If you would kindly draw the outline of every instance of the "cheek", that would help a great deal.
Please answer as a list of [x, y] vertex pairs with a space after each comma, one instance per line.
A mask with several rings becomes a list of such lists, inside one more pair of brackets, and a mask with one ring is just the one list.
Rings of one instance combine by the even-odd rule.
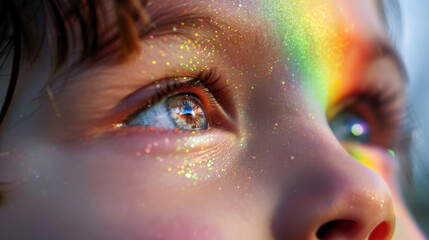
[[[235, 155], [241, 151], [237, 146], [237, 140], [235, 136], [221, 131], [211, 130], [213, 131], [193, 132], [189, 131], [177, 132], [168, 131], [164, 132], [151, 132], [132, 129], [125, 130], [121, 133], [108, 134], [97, 139], [92, 143], [83, 145], [77, 152], [76, 158], [83, 157], [88, 165], [86, 174], [96, 182], [101, 184], [106, 181], [117, 182], [117, 186], [135, 184], [131, 189], [136, 188], [140, 191], [145, 192], [155, 190], [162, 192], [174, 191], [193, 186], [205, 186], [223, 177], [221, 171], [234, 163]], [[83, 154], [79, 151], [86, 152]]]
[[[233, 157], [230, 152], [241, 150], [228, 148], [216, 151], [216, 155], [204, 155], [211, 160], [210, 170], [207, 162], [203, 163], [208, 169], [195, 169], [201, 179], [185, 177], [189, 167], [184, 167], [185, 173], [177, 173], [182, 170], [183, 156], [190, 156], [191, 150], [187, 155], [165, 156], [162, 162], [155, 155], [163, 156], [160, 149], [154, 146], [149, 154], [138, 154], [122, 155], [120, 150], [110, 155], [102, 145], [94, 149], [89, 153], [82, 154], [86, 159], [81, 160], [86, 163], [86, 170], [84, 174], [87, 178], [91, 201], [101, 224], [114, 233], [125, 231], [140, 233], [145, 237], [162, 236], [168, 239], [218, 239], [227, 238], [224, 234], [240, 230], [245, 231], [247, 223], [262, 225], [259, 218], [272, 203], [262, 199], [266, 198], [268, 192], [259, 185], [253, 184], [252, 180], [253, 175], [248, 168], [242, 168], [237, 166], [242, 159], [237, 156]], [[197, 162], [204, 161], [202, 156], [196, 156]], [[172, 166], [177, 169], [172, 171], [167, 170]]]
[[[35, 221], [43, 225], [50, 224], [57, 226], [57, 230], [50, 231], [52, 235], [64, 230], [64, 225], [58, 224], [65, 220], [75, 219], [77, 228], [86, 229], [84, 233], [97, 234], [102, 227], [104, 237], [140, 236], [145, 239], [160, 237], [167, 239], [220, 239], [225, 237], [220, 230], [235, 222], [252, 221], [254, 201], [249, 195], [255, 195], [239, 179], [245, 176], [243, 172], [231, 169], [234, 160], [226, 147], [221, 150], [214, 150], [215, 145], [204, 145], [209, 152], [203, 156], [197, 154], [193, 148], [202, 147], [201, 143], [194, 142], [194, 147], [189, 146], [190, 151], [185, 155], [179, 151], [174, 155], [165, 153], [165, 144], [152, 145], [149, 153], [137, 151], [148, 147], [147, 140], [142, 147], [110, 143], [95, 145], [89, 148], [60, 147], [42, 143], [32, 144], [21, 141], [21, 146], [14, 146], [21, 151], [9, 155], [10, 162], [14, 163], [13, 176], [9, 175], [10, 179], [23, 179], [15, 184], [19, 190], [18, 199], [14, 199], [14, 204], [24, 211], [30, 213], [26, 217], [30, 224]], [[184, 157], [194, 153], [196, 158], [206, 166], [210, 161], [204, 162], [205, 157], [212, 160], [211, 170], [201, 173], [201, 179], [187, 178], [184, 173], [178, 175], [178, 169], [182, 171]], [[177, 149], [178, 145], [175, 141], [171, 143]], [[216, 154], [209, 154], [211, 148]], [[23, 216], [15, 212], [13, 216]], [[163, 162], [156, 156], [163, 157]], [[174, 172], [167, 169], [176, 168]], [[36, 224], [39, 229], [44, 227]], [[73, 231], [73, 227], [66, 230]], [[194, 161], [189, 157], [189, 162]], [[203, 178], [210, 175], [208, 179]]]

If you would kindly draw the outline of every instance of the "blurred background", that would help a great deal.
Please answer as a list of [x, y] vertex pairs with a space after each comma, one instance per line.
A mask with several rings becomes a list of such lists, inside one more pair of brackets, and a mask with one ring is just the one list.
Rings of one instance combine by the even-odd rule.
[[408, 72], [409, 80], [409, 84], [407, 91], [410, 103], [409, 111], [416, 116], [414, 121], [416, 128], [412, 135], [412, 159], [411, 163], [412, 171], [411, 177], [413, 184], [405, 187], [403, 191], [405, 197], [409, 203], [409, 207], [419, 221], [423, 230], [429, 237], [429, 46], [429, 0], [399, 0], [400, 6], [402, 13], [402, 33], [399, 37], [398, 46]]

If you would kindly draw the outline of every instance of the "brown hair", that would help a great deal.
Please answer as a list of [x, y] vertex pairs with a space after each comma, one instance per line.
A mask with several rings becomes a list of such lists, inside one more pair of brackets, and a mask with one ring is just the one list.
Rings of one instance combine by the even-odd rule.
[[[139, 50], [139, 39], [144, 32], [137, 30], [146, 28], [145, 24], [149, 24], [149, 17], [144, 9], [147, 1], [133, 0], [121, 0], [103, 1], [81, 0], [66, 1], [62, 0], [43, 0], [37, 1], [31, 0], [2, 0], [0, 4], [0, 72], [6, 72], [8, 60], [13, 62], [9, 73], [10, 77], [9, 82], [0, 114], [0, 125], [4, 120], [8, 109], [11, 103], [18, 77], [22, 60], [32, 62], [39, 52], [47, 35], [52, 34], [54, 41], [55, 59], [55, 70], [59, 70], [67, 63], [66, 68], [71, 70], [75, 64], [89, 64], [114, 53], [120, 55], [115, 59], [123, 60]], [[7, 183], [0, 183], [0, 205], [4, 205], [6, 189], [11, 184]], [[108, 22], [107, 15], [109, 6], [113, 8], [116, 18], [114, 22]], [[79, 53], [74, 62], [68, 63], [71, 53]], [[54, 29], [48, 29], [49, 22], [53, 25]], [[101, 49], [110, 49], [105, 51], [101, 55]]]
[[[0, 57], [3, 61], [0, 65], [3, 69], [9, 57], [13, 58], [12, 69], [10, 73], [10, 83], [0, 115], [0, 123], [5, 119], [6, 111], [10, 104], [18, 76], [21, 61], [32, 61], [37, 55], [45, 38], [50, 33], [54, 39], [55, 63], [55, 69], [57, 70], [64, 66], [72, 53], [79, 53], [74, 62], [66, 67], [71, 68], [76, 64], [89, 63], [114, 53], [119, 53], [118, 58], [123, 60], [139, 50], [139, 39], [143, 33], [139, 32], [135, 25], [140, 25], [149, 24], [149, 18], [144, 9], [147, 1], [133, 0], [121, 0], [103, 1], [81, 0], [68, 1], [58, 0], [45, 0], [37, 1], [20, 0], [16, 1], [0, 1]], [[106, 6], [113, 6], [116, 17], [116, 22], [108, 22]], [[100, 50], [110, 46], [116, 46], [101, 54]], [[49, 23], [53, 24], [54, 30], [46, 29]], [[120, 47], [122, 51], [116, 51], [116, 47]]]

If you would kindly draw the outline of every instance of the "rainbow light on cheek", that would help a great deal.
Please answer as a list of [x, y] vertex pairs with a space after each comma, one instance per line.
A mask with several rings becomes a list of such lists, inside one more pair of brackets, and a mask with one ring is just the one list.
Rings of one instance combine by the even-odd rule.
[[287, 58], [289, 71], [296, 72], [300, 78], [305, 91], [316, 97], [321, 104], [323, 108], [326, 108], [328, 100], [328, 88], [336, 84], [331, 84], [338, 81], [342, 78], [341, 69], [344, 57], [344, 51], [347, 47], [349, 43], [349, 32], [353, 29], [353, 24], [345, 24], [341, 12], [332, 10], [334, 5], [337, 10], [338, 7], [331, 1], [295, 0], [276, 0], [267, 2], [265, 6], [269, 15], [268, 17], [273, 20], [274, 28], [283, 45], [284, 54]]

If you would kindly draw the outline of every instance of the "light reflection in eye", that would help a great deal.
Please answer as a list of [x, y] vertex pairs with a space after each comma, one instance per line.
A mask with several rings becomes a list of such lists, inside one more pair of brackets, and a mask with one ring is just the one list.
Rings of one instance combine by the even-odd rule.
[[194, 94], [187, 93], [185, 94], [180, 94], [174, 95], [141, 111], [133, 118], [124, 125], [127, 126], [143, 126], [170, 129], [195, 130], [206, 129], [208, 126], [206, 111], [200, 99]]
[[205, 111], [202, 105], [200, 100], [195, 96], [187, 94], [182, 95], [174, 96], [168, 99], [167, 103], [171, 118], [174, 119], [175, 123], [179, 129], [190, 130], [207, 129], [207, 119]]
[[351, 127], [351, 131], [353, 135], [357, 137], [361, 136], [366, 132], [365, 125], [360, 123], [356, 123]]
[[370, 140], [370, 131], [369, 124], [363, 119], [357, 115], [353, 113], [347, 112], [342, 112], [335, 117], [330, 123], [331, 128], [336, 137], [340, 140], [351, 142], [368, 143]]

